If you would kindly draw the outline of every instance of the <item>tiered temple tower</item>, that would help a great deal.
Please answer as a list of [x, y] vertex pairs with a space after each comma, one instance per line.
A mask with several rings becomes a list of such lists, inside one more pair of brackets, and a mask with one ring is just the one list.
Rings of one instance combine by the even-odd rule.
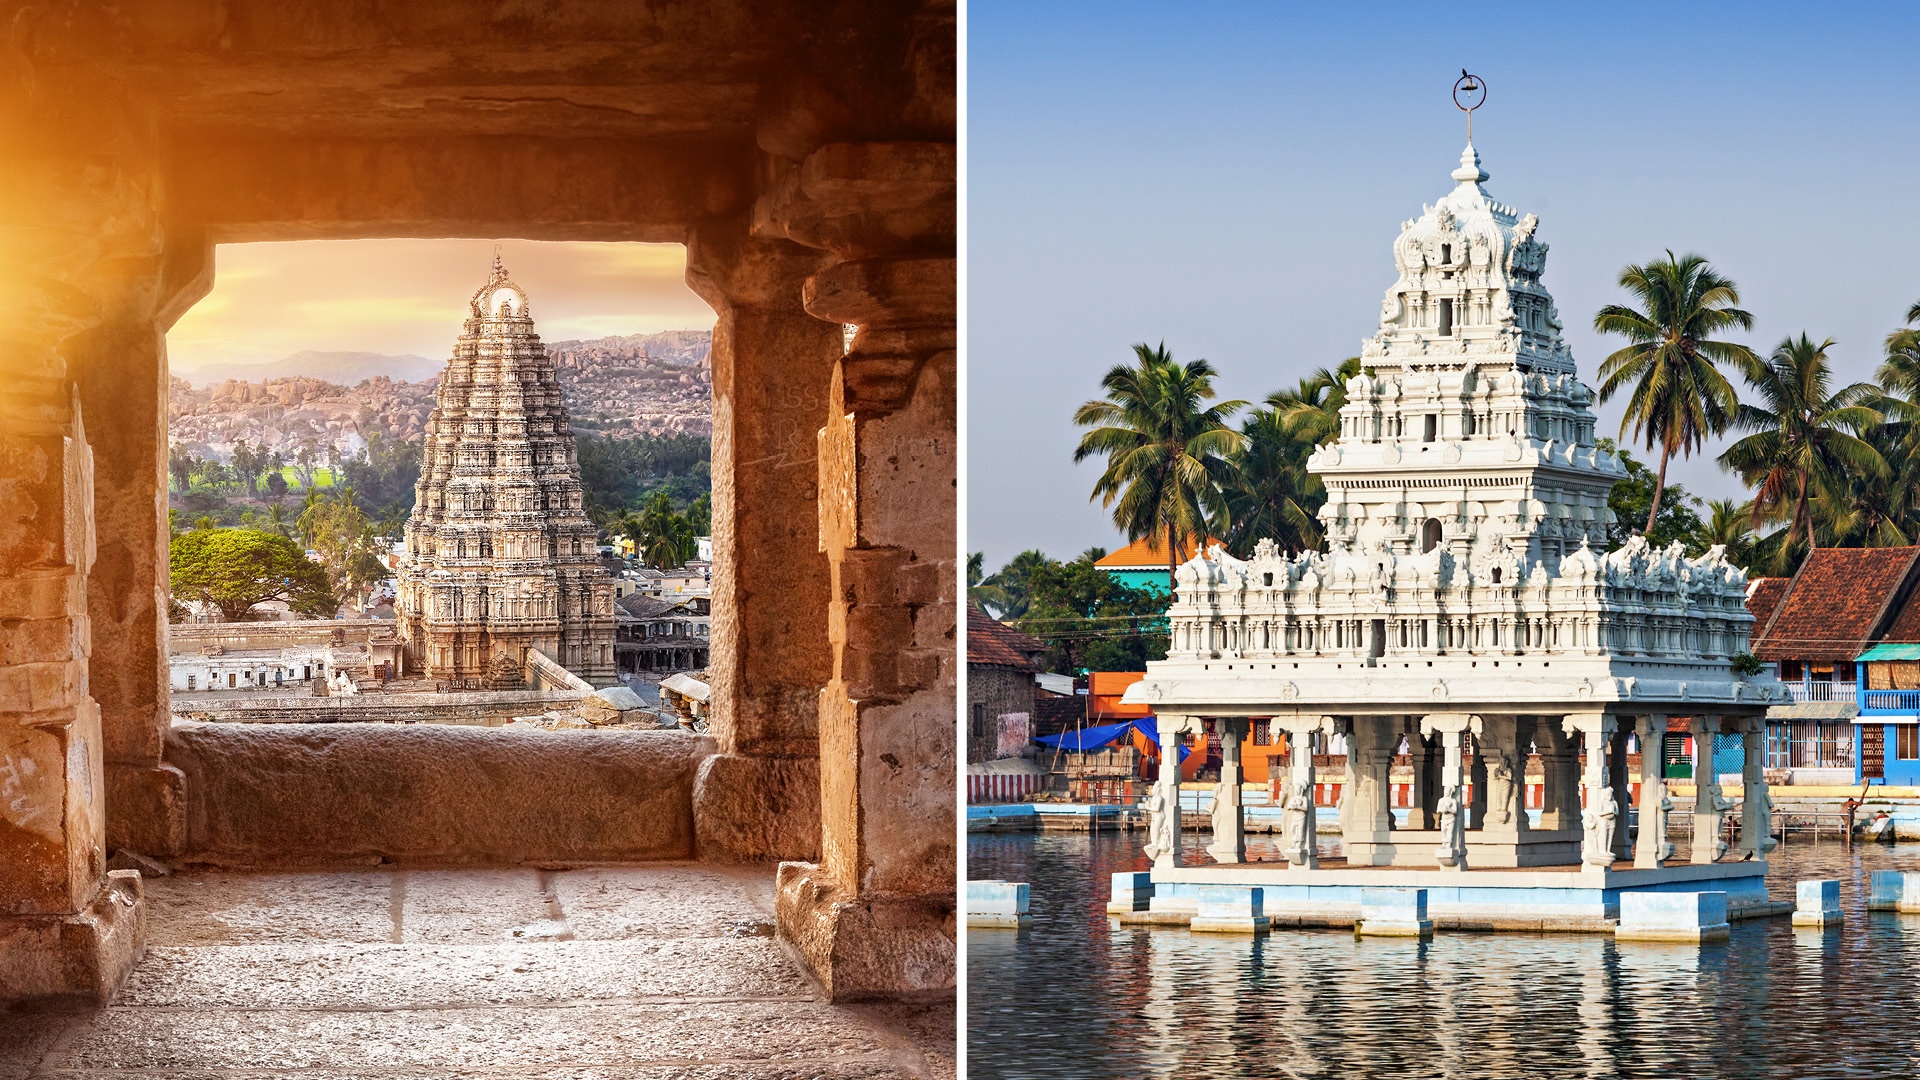
[[488, 282], [474, 294], [464, 329], [444, 370], [427, 430], [414, 511], [407, 525], [398, 609], [410, 668], [439, 679], [478, 679], [493, 687], [519, 686], [530, 650], [537, 650], [581, 677], [600, 685], [614, 679], [612, 582], [597, 558], [597, 529], [585, 516], [576, 450], [554, 369], [534, 328], [526, 295], [508, 276], [497, 255]]

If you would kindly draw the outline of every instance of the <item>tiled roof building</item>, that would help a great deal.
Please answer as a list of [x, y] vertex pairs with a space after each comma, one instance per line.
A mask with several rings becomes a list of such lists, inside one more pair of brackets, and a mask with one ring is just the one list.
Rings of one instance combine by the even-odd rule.
[[[1920, 547], [1824, 548], [1811, 551], [1797, 573], [1775, 594], [1769, 578], [1747, 600], [1756, 620], [1751, 651], [1757, 658], [1772, 662], [1851, 663], [1892, 624], [1912, 586]], [[1906, 621], [1920, 641], [1920, 614]]]

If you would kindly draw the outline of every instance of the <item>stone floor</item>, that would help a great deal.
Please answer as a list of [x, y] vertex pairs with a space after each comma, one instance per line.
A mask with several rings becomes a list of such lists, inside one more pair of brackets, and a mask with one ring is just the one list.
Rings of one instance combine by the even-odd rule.
[[311, 873], [183, 873], [147, 881], [150, 912], [146, 956], [114, 1006], [75, 1012], [0, 1012], [0, 1078], [101, 1076], [371, 1078], [517, 1076], [544, 1080], [954, 1077], [954, 1007], [836, 1006], [825, 1002], [772, 935], [772, 868], [736, 872], [689, 864], [558, 871], [393, 870]]

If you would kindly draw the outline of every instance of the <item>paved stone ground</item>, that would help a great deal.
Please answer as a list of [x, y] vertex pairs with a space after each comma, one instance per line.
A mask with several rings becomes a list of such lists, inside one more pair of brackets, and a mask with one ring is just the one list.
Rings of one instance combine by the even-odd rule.
[[685, 864], [559, 871], [481, 870], [180, 874], [147, 881], [150, 915], [146, 956], [114, 1006], [75, 1012], [0, 1012], [0, 1078], [120, 1076], [302, 1078], [311, 1079], [517, 1076], [553, 1080], [681, 1080], [920, 1077], [954, 1077], [954, 1007], [838, 1006], [826, 1003], [772, 936], [772, 875], [766, 867], [740, 871]]

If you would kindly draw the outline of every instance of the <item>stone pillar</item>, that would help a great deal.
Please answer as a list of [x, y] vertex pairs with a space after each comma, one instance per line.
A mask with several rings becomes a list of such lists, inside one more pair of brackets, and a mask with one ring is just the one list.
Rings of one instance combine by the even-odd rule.
[[1713, 863], [1726, 853], [1726, 844], [1722, 836], [1725, 816], [1733, 804], [1723, 796], [1714, 768], [1714, 737], [1720, 726], [1720, 717], [1695, 715], [1691, 720], [1691, 730], [1696, 749], [1696, 794], [1690, 862], [1698, 864]]
[[1764, 775], [1764, 742], [1766, 719], [1762, 716], [1740, 717], [1739, 726], [1743, 743], [1743, 789], [1741, 847], [1744, 859], [1753, 860], [1761, 859], [1778, 844], [1771, 834], [1771, 801]]
[[1150, 794], [1148, 839], [1143, 851], [1157, 868], [1173, 868], [1181, 865], [1181, 810], [1179, 796], [1180, 772], [1180, 749], [1185, 731], [1199, 728], [1199, 721], [1192, 717], [1157, 715], [1155, 719], [1160, 745], [1159, 770]]
[[1485, 797], [1476, 795], [1476, 802], [1486, 807], [1478, 823], [1482, 834], [1481, 842], [1516, 844], [1529, 830], [1525, 801], [1524, 775], [1527, 739], [1522, 735], [1521, 717], [1511, 714], [1482, 716], [1482, 733], [1476, 737], [1476, 749], [1484, 764], [1477, 772], [1484, 778]]
[[1423, 716], [1420, 727], [1422, 735], [1438, 733], [1445, 754], [1436, 808], [1441, 839], [1435, 851], [1436, 860], [1443, 868], [1467, 870], [1465, 777], [1462, 741], [1469, 732], [1478, 733], [1483, 727], [1480, 717], [1463, 713], [1437, 713]]
[[1481, 829], [1484, 825], [1487, 807], [1487, 767], [1483, 747], [1477, 735], [1469, 742], [1463, 738], [1463, 753], [1470, 748], [1472, 755], [1471, 763], [1467, 768], [1469, 798], [1469, 813], [1466, 827], [1471, 830]]
[[1664, 777], [1663, 745], [1667, 719], [1665, 713], [1639, 716], [1637, 729], [1641, 756], [1641, 786], [1639, 803], [1639, 833], [1635, 847], [1634, 864], [1636, 868], [1658, 868], [1675, 853], [1668, 840], [1667, 825], [1671, 802], [1667, 795]]
[[1379, 844], [1391, 842], [1394, 823], [1392, 814], [1390, 773], [1393, 755], [1401, 735], [1399, 717], [1356, 716], [1341, 722], [1346, 730], [1348, 753], [1340, 807], [1343, 840], [1350, 865], [1369, 865], [1370, 861], [1357, 854], [1353, 845], [1367, 843]]
[[1272, 723], [1285, 731], [1288, 738], [1288, 770], [1282, 789], [1283, 830], [1280, 853], [1294, 868], [1317, 869], [1317, 809], [1314, 802], [1315, 768], [1313, 761], [1315, 736], [1322, 732], [1335, 730], [1333, 717], [1276, 716]]
[[1441, 783], [1442, 752], [1438, 741], [1427, 735], [1415, 724], [1410, 724], [1408, 733], [1409, 753], [1413, 781], [1411, 790], [1408, 829], [1413, 830], [1432, 830], [1438, 828], [1437, 802]]
[[1614, 793], [1617, 812], [1614, 822], [1610, 848], [1616, 860], [1627, 860], [1634, 857], [1631, 845], [1629, 808], [1632, 804], [1627, 755], [1627, 745], [1632, 725], [1617, 728], [1608, 746], [1608, 783]]
[[1219, 781], [1216, 785], [1212, 811], [1213, 842], [1207, 849], [1217, 864], [1235, 864], [1245, 862], [1245, 825], [1242, 801], [1243, 768], [1242, 763], [1242, 745], [1248, 733], [1249, 723], [1248, 718], [1220, 718], [1215, 721], [1216, 731], [1220, 737], [1222, 762]]
[[[687, 280], [718, 313], [713, 342], [713, 598], [708, 679], [713, 689], [709, 727], [720, 752], [701, 764], [694, 789], [696, 841], [701, 857], [724, 859], [816, 859], [820, 853], [819, 693], [831, 675], [828, 562], [820, 547], [817, 430], [844, 343], [842, 328], [806, 313], [802, 300], [805, 279], [822, 264], [818, 253], [786, 241], [754, 239], [717, 225], [695, 233], [689, 248]], [[666, 654], [671, 668], [684, 668], [678, 649]]]
[[1550, 718], [1537, 718], [1535, 729], [1535, 737], [1543, 770], [1542, 810], [1539, 825], [1542, 830], [1572, 830], [1581, 828], [1580, 773], [1577, 747], [1562, 726]]
[[1616, 717], [1606, 713], [1585, 713], [1564, 716], [1562, 728], [1571, 739], [1577, 732], [1584, 744], [1585, 762], [1583, 777], [1585, 804], [1581, 819], [1583, 829], [1582, 862], [1589, 867], [1602, 868], [1611, 866], [1615, 858], [1613, 843], [1615, 822], [1623, 813], [1608, 777], [1608, 750], [1616, 730]]

